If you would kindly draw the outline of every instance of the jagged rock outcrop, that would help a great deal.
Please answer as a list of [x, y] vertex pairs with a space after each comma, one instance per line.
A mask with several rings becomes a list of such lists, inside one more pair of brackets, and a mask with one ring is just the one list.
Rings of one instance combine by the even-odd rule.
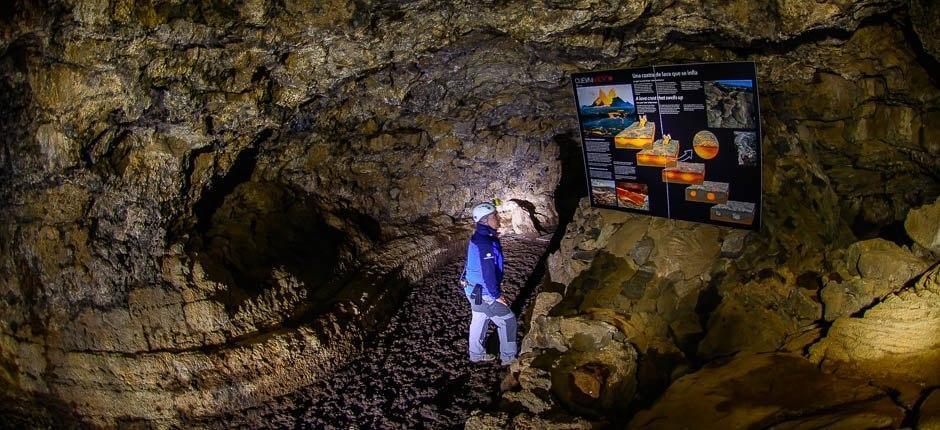
[[844, 252], [844, 260], [833, 259], [834, 271], [828, 276], [829, 280], [826, 285], [820, 292], [820, 297], [825, 306], [825, 319], [831, 321], [844, 316], [848, 316], [868, 307], [889, 294], [899, 290], [912, 280], [920, 276], [929, 266], [929, 262], [915, 256], [909, 251], [893, 243], [883, 239], [873, 239], [852, 244]]
[[[638, 428], [789, 426], [899, 427], [924, 390], [936, 385], [935, 302], [939, 260], [930, 264], [895, 244], [881, 239], [855, 242], [843, 250], [832, 250], [833, 278], [853, 276], [884, 287], [857, 303], [864, 314], [853, 318], [841, 298], [826, 292], [851, 282], [822, 285], [820, 278], [808, 272], [796, 277], [789, 266], [776, 267], [764, 254], [764, 239], [749, 233], [678, 221], [668, 221], [590, 208], [584, 199], [557, 252], [576, 254], [581, 257], [549, 258], [549, 282], [537, 298], [519, 361], [513, 365], [503, 398], [507, 411], [517, 411], [496, 420], [506, 426], [516, 425], [513, 418], [533, 415], [556, 425], [577, 416], [595, 424], [617, 422], [631, 416], [565, 403], [559, 393], [559, 372], [577, 381], [579, 372], [556, 365], [570, 353], [569, 344], [594, 331], [583, 324], [595, 320], [618, 331], [604, 338], [636, 349], [636, 390], [625, 410], [638, 410], [629, 425]], [[660, 252], [682, 253], [669, 246], [681, 241], [690, 249], [682, 266], [655, 263]], [[826, 330], [823, 308], [844, 310]], [[577, 273], [567, 285], [550, 281], [552, 273], [564, 278]], [[624, 365], [613, 360], [601, 363], [600, 367]], [[741, 251], [722, 256], [723, 246]], [[478, 414], [471, 422], [496, 418]], [[686, 298], [674, 299], [682, 289], [687, 289]], [[739, 280], [749, 272], [753, 278], [746, 283]]]
[[940, 384], [940, 340], [937, 329], [940, 325], [940, 266], [935, 266], [914, 285], [889, 296], [857, 317], [843, 317], [834, 321], [825, 338], [811, 348], [811, 359], [819, 364], [822, 369], [838, 374], [869, 378], [877, 385], [890, 387], [900, 392], [903, 401], [910, 405], [915, 401], [923, 389]]
[[909, 213], [905, 221], [904, 226], [907, 233], [917, 245], [935, 254], [940, 255], [940, 199], [931, 204], [914, 209]]
[[811, 327], [822, 316], [822, 308], [816, 296], [817, 291], [799, 287], [793, 274], [786, 270], [768, 272], [746, 283], [730, 282], [721, 284], [717, 289], [722, 301], [709, 317], [706, 335], [697, 348], [701, 357], [709, 359], [744, 351], [755, 352], [770, 352], [783, 349], [788, 341]]

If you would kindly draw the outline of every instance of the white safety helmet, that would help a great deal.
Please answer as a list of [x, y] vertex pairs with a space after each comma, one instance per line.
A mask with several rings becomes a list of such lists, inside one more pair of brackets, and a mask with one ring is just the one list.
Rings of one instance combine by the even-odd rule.
[[481, 203], [473, 207], [472, 212], [472, 217], [474, 222], [478, 222], [482, 219], [488, 215], [496, 212], [496, 207], [494, 204], [487, 202]]

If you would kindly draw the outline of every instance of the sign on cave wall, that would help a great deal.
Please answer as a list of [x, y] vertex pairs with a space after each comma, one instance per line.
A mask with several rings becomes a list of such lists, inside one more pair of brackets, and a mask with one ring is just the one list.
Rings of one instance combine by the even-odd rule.
[[640, 213], [669, 218], [758, 230], [761, 223], [761, 135], [755, 62], [730, 62], [660, 66], [572, 74], [572, 80], [581, 132], [583, 152], [592, 206]]

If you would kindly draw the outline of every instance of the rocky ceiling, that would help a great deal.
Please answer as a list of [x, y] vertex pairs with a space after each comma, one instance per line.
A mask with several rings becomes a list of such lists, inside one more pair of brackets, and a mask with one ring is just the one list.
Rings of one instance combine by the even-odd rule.
[[[0, 377], [6, 398], [35, 399], [54, 416], [74, 413], [87, 423], [109, 426], [141, 420], [166, 426], [256, 405], [305, 385], [344, 362], [374, 325], [380, 323], [407, 284], [453, 253], [454, 238], [466, 234], [467, 209], [476, 201], [498, 197], [508, 201], [513, 231], [531, 235], [548, 232], [572, 214], [566, 199], [583, 190], [568, 74], [579, 70], [700, 61], [751, 60], [758, 62], [764, 123], [765, 246], [761, 258], [800, 273], [823, 270], [826, 250], [876, 236], [911, 246], [902, 226], [908, 212], [940, 195], [940, 157], [937, 24], [940, 10], [932, 1], [854, 0], [558, 1], [244, 1], [18, 0], [0, 5], [0, 215]], [[707, 356], [722, 354], [726, 347], [706, 338]]]

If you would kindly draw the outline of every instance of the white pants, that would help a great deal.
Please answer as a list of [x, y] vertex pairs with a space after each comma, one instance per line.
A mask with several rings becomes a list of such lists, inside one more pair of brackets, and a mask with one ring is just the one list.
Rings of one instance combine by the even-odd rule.
[[509, 307], [499, 301], [494, 301], [488, 304], [484, 302], [480, 305], [471, 304], [472, 317], [469, 332], [469, 357], [471, 361], [479, 361], [485, 356], [484, 337], [488, 328], [488, 322], [492, 321], [497, 326], [497, 330], [500, 341], [500, 358], [503, 364], [507, 364], [515, 359], [517, 352], [517, 324], [515, 316]]

